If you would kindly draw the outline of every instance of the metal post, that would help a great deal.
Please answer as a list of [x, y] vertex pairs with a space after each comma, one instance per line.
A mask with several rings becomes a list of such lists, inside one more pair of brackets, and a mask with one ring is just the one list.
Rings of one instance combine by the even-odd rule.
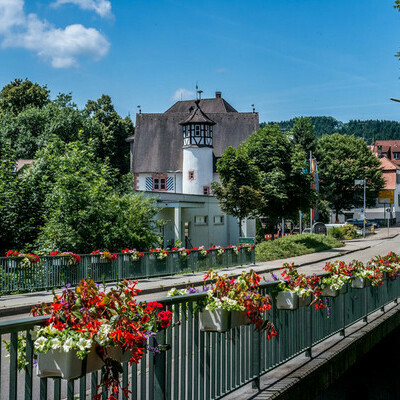
[[[310, 222], [311, 234], [312, 232], [312, 216], [313, 210], [314, 209], [310, 208]], [[312, 151], [310, 151], [310, 175], [312, 172]]]
[[366, 179], [363, 180], [364, 186], [364, 200], [363, 204], [364, 210], [363, 228], [363, 238], [367, 237], [366, 236]]
[[166, 367], [166, 358], [165, 337], [165, 332], [163, 331], [156, 334], [155, 343], [155, 347], [159, 347], [161, 351], [158, 353], [154, 352], [154, 392], [155, 398], [161, 400], [166, 398], [166, 381], [165, 377]]
[[302, 213], [300, 209], [299, 214], [299, 222], [300, 220], [299, 225], [299, 232], [301, 235], [302, 231]]

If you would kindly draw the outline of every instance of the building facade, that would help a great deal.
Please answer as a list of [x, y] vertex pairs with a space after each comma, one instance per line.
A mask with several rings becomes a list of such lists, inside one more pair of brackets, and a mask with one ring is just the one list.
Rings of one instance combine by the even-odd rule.
[[[237, 147], [259, 128], [258, 114], [254, 112], [242, 113], [238, 112], [222, 98], [221, 92], [216, 92], [215, 98], [179, 101], [163, 113], [155, 114], [138, 113], [136, 117], [135, 135], [129, 138], [131, 155], [131, 168], [135, 181], [135, 189], [157, 197], [160, 210], [159, 217], [166, 222], [163, 233], [165, 246], [179, 239], [190, 247], [215, 244], [222, 245], [234, 244], [238, 242], [239, 229], [235, 218], [223, 214], [211, 192], [211, 183], [218, 180], [216, 169], [216, 162], [228, 146]], [[243, 227], [243, 235], [255, 236], [254, 221], [247, 221]]]

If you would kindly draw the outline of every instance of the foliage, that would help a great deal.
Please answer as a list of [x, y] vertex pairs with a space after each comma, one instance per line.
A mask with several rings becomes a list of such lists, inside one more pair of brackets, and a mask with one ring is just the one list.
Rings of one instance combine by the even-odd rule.
[[264, 261], [287, 258], [311, 253], [330, 249], [343, 246], [344, 244], [331, 237], [322, 235], [312, 234], [302, 234], [300, 235], [287, 236], [273, 240], [267, 240], [260, 243], [256, 246], [256, 261]]
[[259, 173], [258, 169], [248, 157], [247, 153], [243, 151], [243, 148], [235, 149], [229, 146], [217, 162], [217, 171], [219, 174], [219, 182], [212, 182], [212, 191], [219, 201], [222, 211], [238, 218], [239, 226], [239, 236], [241, 236], [241, 228], [242, 220], [252, 215], [260, 207], [261, 197]]
[[50, 101], [49, 96], [50, 93], [46, 86], [47, 85], [41, 86], [37, 83], [33, 83], [27, 79], [24, 80], [20, 79], [16, 79], [5, 86], [4, 86], [0, 92], [0, 113], [10, 112], [16, 115], [20, 112], [29, 107], [42, 108]]
[[342, 240], [342, 239], [347, 240], [354, 239], [360, 236], [357, 232], [357, 228], [353, 225], [349, 224], [337, 227], [333, 227], [329, 230], [328, 234], [333, 237], [337, 239]]
[[[326, 134], [330, 135], [334, 133], [338, 133], [351, 135], [362, 138], [369, 144], [373, 144], [377, 140], [389, 140], [400, 139], [400, 122], [396, 121], [380, 120], [351, 120], [345, 123], [337, 120], [332, 117], [322, 116], [316, 117], [309, 117], [315, 127], [316, 137], [318, 138]], [[296, 119], [292, 119], [287, 121], [278, 122], [279, 128], [285, 131], [290, 131], [293, 127], [294, 123]], [[277, 122], [268, 122], [268, 125], [274, 125]], [[267, 125], [266, 123], [261, 123], [261, 127]]]
[[264, 217], [268, 217], [269, 223], [267, 233], [273, 233], [276, 220], [283, 218], [290, 219], [297, 217], [299, 210], [308, 210], [315, 200], [315, 194], [311, 189], [311, 175], [304, 171], [306, 155], [299, 145], [294, 145], [289, 135], [280, 131], [278, 125], [265, 127], [252, 134], [248, 140], [242, 144], [243, 148], [247, 153], [249, 158], [259, 170], [259, 176], [261, 184], [262, 201], [257, 210], [257, 214]]
[[316, 144], [316, 134], [314, 125], [312, 123], [312, 119], [308, 117], [301, 117], [293, 119], [293, 123], [292, 131], [293, 137], [293, 142], [301, 146], [301, 147], [305, 152], [307, 156], [311, 150], [313, 152]]
[[385, 186], [379, 159], [373, 155], [363, 140], [352, 136], [337, 134], [325, 135], [321, 138], [318, 141], [315, 153], [319, 167], [320, 191], [321, 198], [329, 202], [330, 207], [335, 211], [337, 221], [340, 211], [363, 205], [363, 187], [354, 183], [356, 179], [366, 179], [367, 183], [367, 194], [366, 196], [367, 206], [374, 205], [379, 191]]
[[229, 278], [227, 274], [220, 276], [214, 270], [209, 270], [203, 278], [204, 283], [209, 282], [208, 296], [206, 300], [206, 310], [214, 311], [220, 309], [224, 309], [230, 311], [246, 311], [248, 317], [257, 330], [261, 331], [266, 330], [268, 339], [275, 337], [277, 333], [274, 326], [268, 319], [264, 320], [262, 315], [271, 308], [271, 298], [267, 295], [262, 296], [258, 289], [261, 278], [254, 270], [243, 271], [237, 279]]
[[[34, 347], [37, 352], [45, 353], [50, 349], [61, 349], [66, 352], [75, 349], [79, 358], [83, 359], [91, 350], [93, 346], [98, 346], [97, 352], [102, 358], [105, 364], [103, 368], [101, 387], [105, 394], [112, 388], [112, 393], [108, 399], [114, 399], [118, 397], [120, 386], [118, 376], [121, 366], [110, 358], [107, 348], [118, 347], [131, 353], [130, 364], [139, 362], [145, 352], [145, 341], [156, 332], [165, 329], [171, 324], [172, 312], [168, 311], [162, 311], [163, 305], [157, 302], [146, 302], [136, 303], [136, 296], [138, 291], [135, 287], [138, 281], [118, 283], [116, 288], [110, 289], [107, 293], [99, 289], [99, 285], [88, 279], [83, 281], [73, 290], [67, 287], [63, 291], [61, 295], [55, 296], [53, 303], [49, 305], [44, 304], [38, 308], [34, 307], [32, 311], [33, 316], [44, 315], [50, 315], [45, 327], [36, 329]], [[95, 398], [102, 398], [99, 394]]]
[[38, 195], [43, 198], [43, 212], [45, 216], [45, 222], [36, 241], [37, 247], [44, 251], [48, 249], [67, 250], [72, 249], [77, 252], [86, 253], [91, 251], [95, 248], [105, 248], [111, 250], [127, 247], [148, 248], [158, 241], [158, 236], [154, 233], [155, 223], [153, 219], [157, 211], [154, 201], [150, 198], [145, 199], [138, 195], [130, 193], [130, 187], [129, 182], [118, 187], [116, 183], [114, 171], [107, 163], [103, 163], [95, 157], [91, 147], [79, 142], [64, 143], [56, 139], [40, 152], [37, 159], [29, 170], [28, 178], [38, 190]]

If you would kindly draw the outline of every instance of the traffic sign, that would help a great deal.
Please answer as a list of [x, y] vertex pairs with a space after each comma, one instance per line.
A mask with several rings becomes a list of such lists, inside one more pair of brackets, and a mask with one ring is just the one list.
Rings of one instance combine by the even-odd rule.
[[380, 191], [378, 197], [378, 203], [381, 204], [394, 204], [394, 190], [385, 190], [387, 189]]
[[254, 245], [255, 243], [255, 238], [253, 237], [239, 237], [239, 245], [242, 244], [249, 244]]

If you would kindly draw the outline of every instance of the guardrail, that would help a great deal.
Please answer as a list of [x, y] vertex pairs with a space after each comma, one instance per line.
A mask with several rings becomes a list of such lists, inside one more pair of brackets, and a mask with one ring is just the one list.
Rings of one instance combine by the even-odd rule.
[[[267, 316], [275, 325], [278, 331], [278, 336], [268, 341], [265, 333], [256, 332], [251, 326], [236, 327], [225, 333], [203, 332], [199, 330], [199, 315], [194, 312], [195, 302], [206, 295], [204, 293], [159, 299], [173, 314], [173, 322], [181, 322], [173, 328], [150, 339], [148, 344], [153, 347], [165, 344], [170, 345], [170, 350], [147, 353], [138, 364], [123, 363], [122, 384], [131, 390], [130, 399], [151, 400], [171, 399], [176, 400], [192, 399], [197, 400], [217, 399], [243, 385], [252, 381], [258, 386], [260, 376], [280, 364], [304, 352], [311, 356], [312, 346], [339, 332], [345, 333], [345, 328], [362, 319], [366, 322], [369, 314], [398, 299], [400, 295], [400, 279], [392, 281], [386, 280], [382, 286], [354, 289], [349, 286], [347, 292], [335, 298], [325, 298], [330, 308], [329, 319], [326, 310], [317, 310], [313, 307], [300, 308], [293, 311], [277, 310], [274, 303]], [[1, 398], [15, 399], [53, 399], [82, 400], [92, 398], [99, 380], [99, 372], [92, 373], [76, 380], [66, 381], [56, 378], [37, 378], [33, 365], [33, 342], [29, 332], [35, 324], [42, 324], [46, 318], [41, 317], [0, 323], [0, 334], [2, 339], [11, 340], [11, 351], [9, 359], [5, 358], [4, 344], [1, 351], [0, 364], [1, 373], [0, 390]], [[23, 372], [17, 373], [17, 346], [19, 333], [26, 338], [25, 354], [28, 364]], [[259, 287], [262, 292], [271, 294], [277, 282], [263, 284]]]
[[187, 257], [183, 257], [177, 252], [170, 252], [168, 257], [161, 260], [153, 253], [145, 253], [138, 261], [133, 261], [130, 255], [126, 253], [118, 254], [116, 259], [112, 261], [104, 259], [99, 255], [81, 255], [81, 261], [76, 264], [70, 263], [69, 257], [61, 256], [42, 256], [38, 263], [21, 263], [22, 257], [0, 257], [0, 294], [4, 295], [16, 292], [48, 290], [54, 288], [61, 287], [67, 284], [76, 285], [84, 278], [92, 278], [96, 283], [118, 281], [122, 279], [137, 279], [163, 276], [200, 271], [206, 271], [212, 268], [219, 268], [251, 264], [255, 262], [255, 249], [250, 251], [246, 248], [240, 248], [238, 254], [231, 248], [226, 248], [224, 254], [218, 255], [216, 250], [212, 250], [205, 256], [201, 256], [200, 251], [191, 251]]

